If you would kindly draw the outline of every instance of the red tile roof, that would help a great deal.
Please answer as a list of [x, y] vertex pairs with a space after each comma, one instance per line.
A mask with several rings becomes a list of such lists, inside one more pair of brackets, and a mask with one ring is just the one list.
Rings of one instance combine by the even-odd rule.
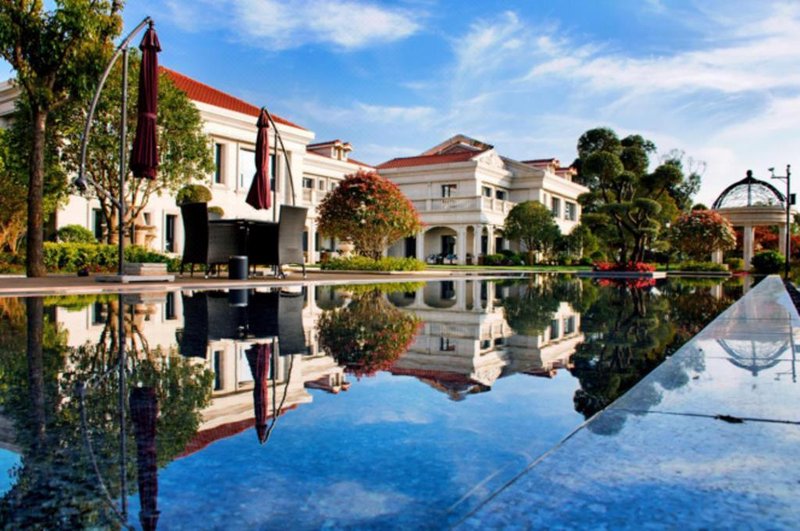
[[[168, 68], [161, 66], [160, 70], [169, 76], [170, 80], [192, 100], [223, 108], [256, 117], [259, 115], [260, 108], [247, 102]], [[281, 124], [305, 130], [305, 128], [273, 114], [272, 115], [274, 121]]]
[[468, 152], [463, 152], [444, 154], [424, 155], [420, 156], [396, 158], [383, 163], [375, 167], [378, 169], [384, 169], [408, 167], [420, 166], [458, 162], [462, 162], [470, 160], [484, 151], [470, 151]]

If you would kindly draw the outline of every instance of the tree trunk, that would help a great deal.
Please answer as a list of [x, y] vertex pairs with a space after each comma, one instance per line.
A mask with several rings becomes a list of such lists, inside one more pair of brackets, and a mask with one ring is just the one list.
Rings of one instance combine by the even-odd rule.
[[26, 300], [27, 332], [27, 353], [28, 379], [30, 406], [30, 420], [32, 431], [34, 450], [34, 454], [43, 451], [46, 428], [43, 351], [44, 319], [44, 305], [42, 297], [31, 297]]
[[43, 277], [46, 273], [43, 254], [43, 196], [46, 124], [47, 120], [47, 112], [40, 109], [33, 108], [33, 131], [28, 189], [28, 202], [26, 272], [28, 277]]

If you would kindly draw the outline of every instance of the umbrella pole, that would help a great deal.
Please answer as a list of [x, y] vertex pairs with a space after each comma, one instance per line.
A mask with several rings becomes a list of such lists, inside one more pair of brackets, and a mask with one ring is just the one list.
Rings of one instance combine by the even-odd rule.
[[127, 491], [126, 460], [127, 452], [125, 423], [126, 417], [125, 413], [126, 381], [126, 359], [125, 340], [126, 342], [124, 307], [123, 294], [118, 294], [118, 334], [119, 364], [118, 368], [119, 380], [119, 411], [120, 433], [120, 494], [121, 512], [123, 517], [127, 522]]
[[122, 86], [121, 109], [120, 140], [119, 183], [118, 214], [119, 212], [118, 227], [118, 275], [121, 277], [124, 273], [124, 249], [125, 245], [124, 236], [124, 219], [126, 211], [125, 198], [126, 145], [127, 123], [128, 71], [129, 47], [125, 46], [122, 51]]

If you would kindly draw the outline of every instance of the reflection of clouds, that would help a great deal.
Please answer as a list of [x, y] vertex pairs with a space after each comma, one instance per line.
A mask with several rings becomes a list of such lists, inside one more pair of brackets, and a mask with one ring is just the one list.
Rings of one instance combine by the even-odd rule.
[[404, 506], [409, 505], [412, 500], [411, 498], [398, 492], [389, 490], [368, 490], [358, 482], [352, 481], [343, 481], [330, 485], [327, 489], [315, 492], [307, 501], [307, 507], [312, 511], [324, 517], [336, 517], [337, 527], [350, 521], [354, 522], [383, 515], [402, 512]]
[[420, 411], [393, 411], [371, 411], [355, 420], [353, 424], [360, 425], [386, 423], [429, 424], [433, 422], [431, 418]]

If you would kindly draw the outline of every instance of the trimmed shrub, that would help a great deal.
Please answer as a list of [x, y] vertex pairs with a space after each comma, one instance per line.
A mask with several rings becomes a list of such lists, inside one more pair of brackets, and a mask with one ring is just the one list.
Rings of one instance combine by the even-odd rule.
[[754, 268], [756, 273], [763, 274], [771, 274], [780, 272], [784, 266], [785, 258], [782, 254], [776, 251], [764, 251], [756, 254], [752, 259], [751, 264]]
[[176, 195], [176, 203], [180, 205], [188, 203], [208, 203], [212, 198], [212, 193], [206, 186], [198, 184], [189, 184], [179, 190]]
[[211, 206], [209, 207], [208, 208], [208, 212], [209, 216], [215, 216], [221, 219], [224, 215], [224, 210], [222, 207], [218, 206]]
[[[45, 242], [44, 247], [44, 264], [49, 271], [70, 272], [75, 272], [85, 267], [91, 271], [110, 271], [116, 268], [118, 263], [117, 257], [118, 249], [116, 245], [84, 243], [67, 243]], [[175, 258], [137, 246], [130, 246], [125, 248], [125, 259], [129, 262], [149, 262], [166, 263], [169, 271], [177, 271], [180, 265], [180, 259]]]
[[728, 266], [731, 271], [742, 271], [744, 268], [744, 260], [741, 258], [728, 258], [725, 262]]
[[426, 267], [423, 261], [411, 258], [383, 257], [377, 260], [362, 256], [357, 255], [346, 258], [339, 257], [330, 259], [321, 265], [323, 270], [348, 270], [371, 271], [423, 271]]
[[600, 251], [593, 251], [589, 256], [590, 259], [592, 263], [597, 262], [602, 262], [606, 261], [606, 256], [604, 252]]
[[712, 262], [694, 261], [687, 261], [679, 264], [675, 269], [681, 271], [704, 272], [720, 272], [729, 271], [726, 265]]
[[489, 266], [494, 266], [503, 265], [505, 258], [502, 254], [489, 254], [484, 257], [484, 265]]
[[82, 243], [98, 243], [92, 231], [80, 225], [74, 224], [63, 226], [58, 230], [56, 236], [57, 241], [61, 242]]

